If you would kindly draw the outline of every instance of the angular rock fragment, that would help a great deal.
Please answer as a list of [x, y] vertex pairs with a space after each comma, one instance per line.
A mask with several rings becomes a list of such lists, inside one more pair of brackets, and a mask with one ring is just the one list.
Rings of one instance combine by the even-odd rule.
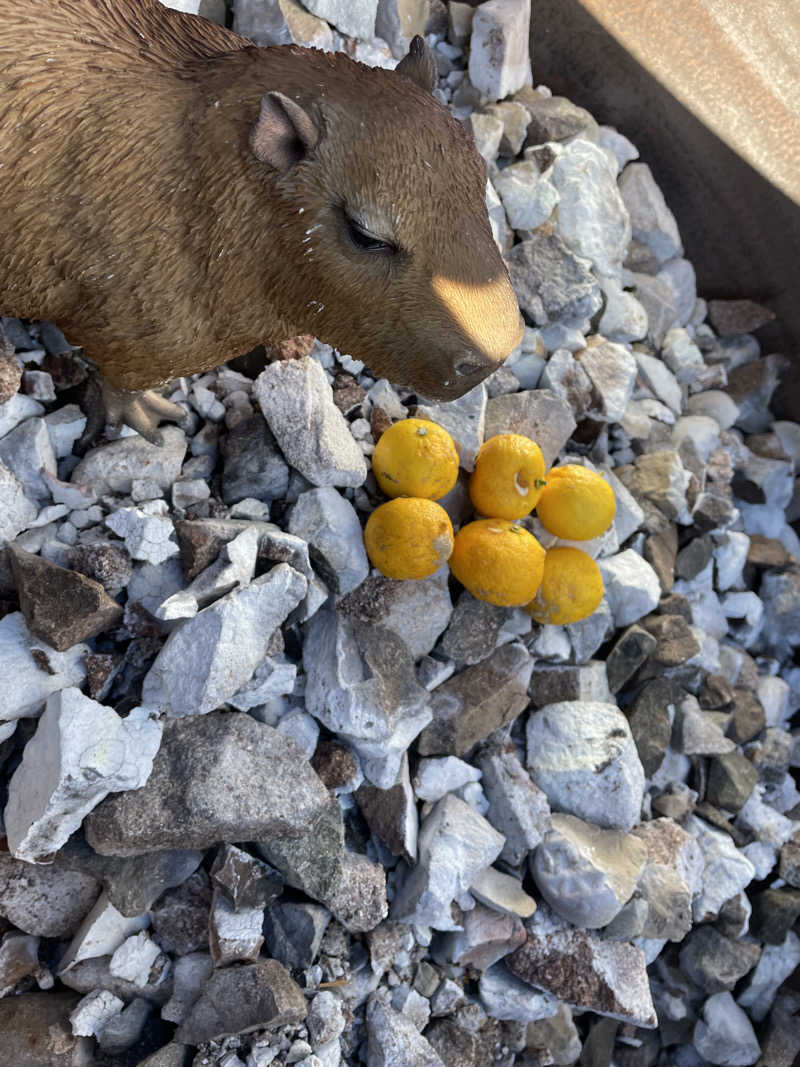
[[334, 487], [327, 486], [302, 492], [291, 512], [288, 527], [289, 533], [303, 538], [308, 544], [319, 574], [329, 587], [339, 594], [347, 594], [359, 586], [369, 574], [369, 563], [364, 546], [363, 534], [357, 514], [352, 505]]
[[85, 455], [72, 473], [70, 481], [92, 491], [98, 496], [109, 494], [127, 495], [131, 493], [133, 479], [147, 479], [155, 482], [162, 491], [167, 491], [179, 476], [186, 449], [186, 440], [183, 430], [174, 426], [164, 426], [162, 430], [162, 443], [155, 446], [138, 435], [124, 437], [93, 449]]
[[389, 1005], [384, 998], [377, 994], [368, 1003], [366, 1021], [368, 1039], [367, 1062], [371, 1067], [398, 1067], [402, 1064], [413, 1064], [417, 1067], [445, 1067], [443, 1062], [426, 1039], [422, 1036], [412, 1022]]
[[59, 653], [30, 635], [21, 612], [13, 612], [0, 619], [0, 661], [3, 665], [3, 699], [0, 705], [0, 722], [38, 714], [50, 695], [69, 687], [82, 685], [86, 676], [84, 658], [89, 651], [86, 645], [80, 644], [70, 647], [65, 653]]
[[264, 657], [272, 634], [298, 604], [306, 592], [306, 580], [299, 572], [285, 564], [280, 564], [245, 588], [232, 591], [172, 631], [146, 677], [142, 689], [143, 702], [161, 709], [171, 716], [202, 715], [217, 708], [238, 691], [252, 676], [255, 669]]
[[280, 896], [285, 882], [281, 875], [267, 864], [234, 845], [225, 844], [219, 849], [210, 872], [213, 881], [225, 895], [234, 908], [266, 907], [271, 904]]
[[743, 941], [732, 941], [710, 925], [702, 925], [695, 928], [682, 944], [679, 957], [682, 970], [697, 986], [709, 994], [732, 991], [737, 982], [757, 965], [761, 953], [760, 946]]
[[356, 800], [360, 810], [371, 831], [383, 842], [392, 854], [401, 857], [411, 865], [417, 860], [418, 816], [416, 803], [409, 776], [408, 757], [404, 755], [397, 781], [386, 790], [367, 784], [361, 785], [356, 792]]
[[558, 1000], [547, 993], [537, 991], [509, 972], [502, 963], [497, 963], [484, 972], [480, 979], [479, 988], [481, 1001], [486, 1010], [493, 1018], [518, 1021], [526, 1024], [537, 1020], [554, 1016], [558, 1010]]
[[637, 373], [636, 363], [632, 355], [622, 346], [602, 339], [599, 343], [593, 343], [576, 354], [579, 364], [586, 373], [592, 384], [600, 405], [591, 412], [594, 416], [608, 422], [618, 422], [623, 419], [635, 384]]
[[661, 593], [658, 577], [650, 564], [632, 549], [628, 549], [618, 554], [598, 561], [605, 587], [605, 594], [617, 627], [627, 626], [653, 611], [658, 603]]
[[745, 988], [736, 999], [742, 1008], [746, 1008], [752, 1020], [759, 1022], [766, 1016], [773, 1002], [778, 989], [800, 963], [800, 937], [790, 930], [782, 944], [765, 946]]
[[253, 392], [284, 455], [290, 464], [316, 486], [359, 486], [364, 481], [367, 471], [366, 463], [344, 417], [333, 402], [331, 390], [320, 363], [310, 356], [294, 360], [278, 361], [268, 366], [254, 383]]
[[659, 265], [681, 253], [682, 245], [675, 218], [669, 209], [647, 163], [636, 162], [628, 165], [625, 169], [619, 183], [621, 195], [630, 216], [633, 238], [648, 249]]
[[75, 572], [56, 565], [11, 544], [8, 549], [14, 579], [20, 598], [20, 607], [31, 632], [60, 652], [101, 633], [115, 625], [122, 618], [122, 608], [108, 595], [100, 584]]
[[527, 690], [534, 662], [524, 645], [514, 643], [502, 646], [480, 663], [466, 669], [437, 687], [431, 697], [432, 721], [422, 731], [416, 744], [421, 755], [451, 754], [462, 757], [492, 732], [513, 720], [528, 704]]
[[341, 808], [335, 798], [329, 798], [329, 803], [314, 817], [309, 819], [302, 832], [282, 837], [275, 836], [258, 842], [257, 847], [266, 860], [284, 876], [289, 885], [301, 890], [314, 899], [324, 901], [337, 890], [341, 879], [344, 853], [344, 828]]
[[135, 917], [124, 917], [109, 903], [106, 893], [102, 893], [86, 916], [75, 934], [59, 964], [59, 971], [63, 973], [83, 960], [112, 954], [123, 942], [126, 938], [145, 928], [149, 923], [148, 913]]
[[460, 927], [453, 920], [450, 907], [452, 901], [467, 891], [476, 874], [495, 860], [501, 851], [504, 839], [488, 822], [466, 803], [450, 793], [436, 804], [421, 826], [418, 845], [419, 858], [416, 866], [409, 871], [392, 904], [393, 921], [428, 925], [440, 930], [456, 930]]
[[510, 3], [506, 0], [491, 0], [473, 17], [469, 67], [469, 79], [476, 89], [491, 100], [500, 100], [514, 93], [524, 85], [531, 83], [531, 70], [527, 44], [530, 16], [530, 3], [526, 0], [521, 3]]
[[341, 925], [351, 933], [363, 933], [375, 928], [388, 915], [388, 906], [386, 898], [386, 875], [381, 865], [372, 862], [365, 856], [345, 850], [342, 860], [342, 877], [334, 894], [326, 899], [326, 905]]
[[274, 435], [259, 414], [242, 417], [223, 439], [222, 450], [224, 458], [222, 481], [222, 496], [225, 503], [229, 505], [238, 503], [245, 499], [253, 499], [268, 502], [285, 497], [289, 484], [290, 470], [278, 447]]
[[0, 913], [15, 926], [31, 935], [62, 939], [70, 937], [74, 933], [97, 899], [100, 889], [99, 881], [87, 874], [66, 871], [50, 866], [36, 865], [17, 860], [6, 853], [0, 856]]
[[433, 948], [436, 959], [481, 971], [486, 970], [522, 944], [525, 939], [525, 929], [518, 916], [500, 912], [479, 903], [463, 914], [463, 927], [460, 931], [439, 935]]
[[358, 589], [339, 601], [337, 607], [338, 612], [366, 623], [376, 623], [392, 631], [406, 642], [415, 661], [430, 652], [451, 618], [452, 606], [448, 585], [448, 568], [444, 566], [426, 579], [401, 581], [378, 576], [369, 577], [361, 583]]
[[647, 1028], [656, 1027], [657, 1021], [647, 978], [644, 954], [640, 948], [623, 942], [604, 941], [595, 935], [574, 928], [552, 916], [546, 908], [541, 908], [527, 924], [528, 938], [526, 943], [506, 958], [505, 964], [509, 971], [525, 982], [556, 997], [579, 1010], [589, 1011]]
[[579, 928], [598, 929], [611, 922], [631, 897], [645, 865], [648, 850], [637, 837], [614, 830], [604, 830], [569, 815], [552, 814], [551, 829], [533, 854], [531, 868], [538, 887], [553, 910]]
[[168, 723], [147, 784], [141, 789], [107, 798], [85, 821], [87, 842], [100, 854], [124, 856], [177, 847], [205, 848], [220, 841], [242, 841], [299, 834], [328, 806], [328, 793], [293, 740], [241, 713], [214, 713], [204, 716], [191, 716]]
[[113, 953], [109, 962], [109, 971], [113, 976], [133, 983], [138, 986], [143, 987], [151, 983], [156, 984], [164, 979], [170, 965], [167, 957], [163, 955], [159, 946], [146, 932], [142, 931], [127, 938]]
[[519, 866], [527, 854], [540, 843], [550, 824], [550, 809], [545, 794], [535, 784], [516, 756], [513, 746], [488, 745], [477, 754], [477, 762], [482, 774], [482, 785], [489, 804], [487, 819], [506, 839], [499, 857], [513, 868]]
[[541, 389], [493, 397], [487, 404], [485, 435], [486, 439], [498, 434], [515, 433], [529, 437], [540, 445], [547, 469], [551, 466], [575, 428], [575, 421], [568, 404], [549, 390]]
[[8, 466], [0, 460], [0, 547], [12, 540], [20, 533], [29, 528], [37, 517], [38, 507], [26, 494], [22, 483]]
[[306, 707], [322, 724], [352, 746], [359, 756], [365, 777], [378, 788], [389, 788], [397, 779], [403, 754], [413, 739], [430, 720], [429, 694], [417, 681], [408, 646], [389, 629], [338, 616], [331, 607], [319, 610], [307, 627], [303, 649], [303, 660], [307, 675]]
[[213, 964], [210, 954], [206, 952], [194, 952], [178, 957], [175, 961], [172, 976], [172, 986], [170, 998], [164, 1004], [161, 1012], [162, 1018], [170, 1022], [181, 1023], [186, 1017], [192, 1005], [198, 997], [213, 971]]
[[752, 1026], [745, 1012], [738, 1006], [729, 992], [720, 992], [708, 998], [703, 1006], [701, 1019], [697, 1022], [694, 1033], [694, 1046], [699, 1054], [714, 1063], [743, 1065], [754, 1064], [758, 1059], [761, 1051]]
[[263, 907], [257, 905], [235, 908], [223, 894], [217, 891], [214, 896], [211, 912], [209, 918], [209, 947], [215, 967], [224, 967], [236, 961], [257, 959], [264, 940], [262, 932], [263, 918]]
[[639, 821], [644, 790], [644, 775], [627, 720], [615, 705], [592, 702], [563, 702], [547, 706], [530, 715], [527, 728], [528, 766], [534, 781], [546, 794], [551, 807], [592, 821], [596, 826], [628, 830]]
[[325, 908], [315, 904], [286, 902], [273, 905], [265, 911], [263, 925], [266, 950], [286, 967], [297, 970], [311, 967], [318, 955], [321, 941], [331, 917], [330, 912]]
[[306, 1015], [306, 1002], [300, 989], [282, 965], [277, 960], [267, 959], [259, 962], [217, 970], [210, 977], [203, 991], [176, 1033], [177, 1040], [192, 1045], [230, 1035], [245, 1033], [261, 1029], [275, 1030], [283, 1026], [300, 1024]]
[[26, 496], [42, 505], [50, 501], [50, 490], [44, 474], [56, 475], [56, 461], [46, 424], [42, 418], [29, 418], [0, 438], [0, 460], [16, 477], [25, 488]]
[[49, 993], [28, 993], [0, 1000], [0, 1042], [7, 1062], [22, 1067], [38, 1067], [45, 1064], [49, 1067], [75, 1067], [75, 1064], [90, 1063], [93, 1055], [91, 1038], [73, 1036], [68, 1017], [81, 999], [73, 992]]
[[485, 383], [481, 383], [457, 399], [439, 404], [421, 398], [414, 412], [415, 417], [428, 419], [443, 427], [453, 437], [459, 456], [459, 467], [468, 472], [473, 470], [476, 456], [485, 438], [485, 424], [487, 405], [487, 391]]
[[730, 836], [691, 815], [684, 826], [695, 837], [703, 856], [703, 869], [700, 893], [693, 900], [693, 913], [695, 922], [707, 922], [716, 918], [723, 904], [747, 886], [755, 875], [755, 868], [742, 852], [736, 848]]
[[114, 532], [124, 540], [126, 550], [131, 558], [157, 565], [178, 554], [179, 550], [173, 537], [174, 527], [171, 519], [167, 513], [167, 506], [163, 500], [147, 501], [139, 507], [121, 507], [106, 517], [105, 523]]
[[41, 971], [38, 956], [39, 938], [14, 931], [10, 931], [3, 935], [0, 945], [0, 998], [7, 996], [23, 978]]
[[536, 901], [524, 891], [520, 880], [488, 866], [477, 874], [470, 886], [470, 893], [476, 900], [495, 910], [524, 918], [528, 918], [536, 909]]
[[600, 287], [586, 260], [572, 251], [557, 233], [548, 226], [542, 226], [528, 238], [513, 247], [507, 258], [511, 283], [522, 310], [540, 327], [555, 323], [571, 326], [578, 326], [602, 307], [602, 296]]
[[47, 862], [80, 824], [87, 813], [111, 792], [140, 789], [148, 779], [161, 739], [163, 725], [150, 717], [145, 709], [135, 709], [123, 720], [113, 710], [87, 698], [75, 687], [51, 695], [33, 738], [26, 745], [22, 761], [11, 778], [4, 816], [10, 851], [18, 858], [32, 862]]

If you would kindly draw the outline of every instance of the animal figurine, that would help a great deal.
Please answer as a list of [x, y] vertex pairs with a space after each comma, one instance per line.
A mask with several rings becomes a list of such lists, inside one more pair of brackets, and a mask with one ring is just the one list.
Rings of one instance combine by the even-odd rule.
[[366, 362], [372, 371], [437, 400], [459, 397], [496, 368], [520, 341], [523, 325], [506, 267], [492, 237], [485, 205], [485, 167], [466, 131], [432, 95], [435, 71], [432, 54], [419, 36], [395, 71], [365, 67], [343, 54], [289, 46], [262, 48], [207, 20], [165, 7], [153, 0], [0, 0], [0, 310], [13, 316], [53, 319], [100, 369], [107, 417], [157, 442], [159, 419], [183, 417], [182, 410], [151, 389], [173, 378], [212, 368], [256, 346], [307, 332]]

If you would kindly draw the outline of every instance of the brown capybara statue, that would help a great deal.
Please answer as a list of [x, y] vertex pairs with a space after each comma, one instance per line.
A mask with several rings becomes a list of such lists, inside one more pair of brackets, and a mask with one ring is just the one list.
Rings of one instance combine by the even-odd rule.
[[151, 440], [158, 440], [157, 422], [183, 413], [149, 388], [179, 376], [207, 370], [256, 346], [307, 332], [366, 362], [373, 372], [436, 399], [458, 398], [496, 368], [520, 341], [523, 322], [485, 210], [485, 167], [468, 135], [433, 96], [434, 58], [420, 37], [394, 71], [368, 68], [341, 54], [289, 46], [262, 48], [211, 22], [164, 7], [155, 0], [0, 0], [0, 310], [7, 315], [52, 319], [100, 368], [108, 420], [125, 422]]

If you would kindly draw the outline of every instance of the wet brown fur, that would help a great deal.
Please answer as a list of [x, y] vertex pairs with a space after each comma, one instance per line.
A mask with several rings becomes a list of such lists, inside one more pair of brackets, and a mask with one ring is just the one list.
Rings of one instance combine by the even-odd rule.
[[[465, 132], [428, 93], [398, 73], [364, 67], [343, 55], [289, 47], [263, 49], [212, 23], [162, 7], [154, 0], [0, 0], [0, 310], [7, 314], [54, 319], [115, 385], [134, 390], [217, 365], [259, 343], [308, 332], [366, 361], [375, 372], [433, 395], [459, 395], [486, 375], [489, 366], [454, 381], [453, 364], [467, 350], [499, 363], [519, 338], [519, 315], [484, 212], [484, 167]], [[282, 176], [254, 158], [247, 141], [263, 95], [273, 89], [296, 101], [312, 116], [323, 136], [310, 156]], [[387, 220], [400, 250], [394, 257], [365, 253], [348, 241], [340, 210], [344, 204]], [[433, 276], [445, 277], [463, 297], [461, 323], [430, 289]]]

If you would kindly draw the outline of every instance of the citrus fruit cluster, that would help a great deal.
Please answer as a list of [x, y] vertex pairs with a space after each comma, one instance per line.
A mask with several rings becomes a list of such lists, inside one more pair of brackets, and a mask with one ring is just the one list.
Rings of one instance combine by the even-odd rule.
[[386, 576], [400, 579], [425, 578], [448, 560], [453, 575], [477, 598], [499, 606], [522, 606], [540, 623], [561, 625], [587, 617], [596, 609], [604, 593], [599, 567], [588, 554], [574, 547], [558, 546], [546, 551], [530, 532], [516, 522], [535, 510], [544, 528], [561, 539], [583, 541], [599, 536], [608, 528], [615, 515], [614, 492], [601, 475], [576, 464], [547, 470], [540, 448], [533, 440], [518, 434], [499, 434], [486, 441], [479, 451], [469, 485], [470, 498], [479, 517], [461, 527], [455, 537], [447, 511], [435, 502], [451, 490], [458, 476], [459, 456], [452, 437], [440, 426], [427, 420], [411, 418], [393, 424], [379, 439], [372, 457], [373, 471], [381, 489], [393, 499], [377, 508], [368, 519], [363, 536], [371, 563]]

